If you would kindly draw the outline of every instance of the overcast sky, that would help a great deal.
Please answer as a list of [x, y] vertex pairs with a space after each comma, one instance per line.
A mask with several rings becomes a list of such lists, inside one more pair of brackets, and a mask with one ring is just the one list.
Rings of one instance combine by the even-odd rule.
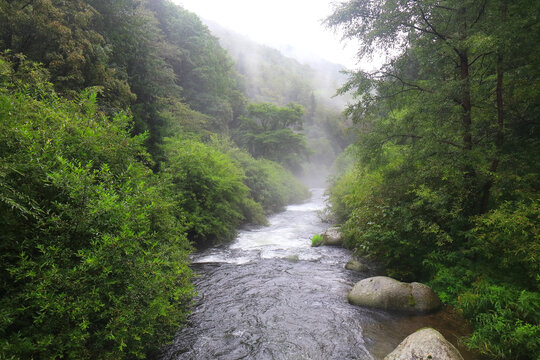
[[356, 51], [353, 43], [342, 43], [339, 35], [321, 25], [321, 21], [332, 12], [332, 0], [190, 0], [172, 0], [176, 3], [197, 14], [202, 18], [214, 21], [223, 26], [243, 35], [247, 35], [253, 40], [279, 49], [287, 46], [291, 46], [306, 54], [313, 54], [329, 61], [343, 65], [350, 69], [358, 68], [355, 55]]

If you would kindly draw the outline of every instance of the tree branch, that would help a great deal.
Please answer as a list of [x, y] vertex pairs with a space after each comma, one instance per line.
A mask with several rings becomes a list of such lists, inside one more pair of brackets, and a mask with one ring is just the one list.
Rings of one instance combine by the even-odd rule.
[[[422, 139], [426, 137], [424, 136], [417, 135], [411, 134], [397, 134], [388, 137], [381, 142], [381, 146], [385, 143], [394, 138], [407, 138]], [[444, 144], [453, 146], [457, 148], [465, 150], [467, 148], [462, 145], [458, 144], [449, 140], [443, 139], [434, 139], [436, 142]]]
[[480, 18], [483, 14], [484, 13], [487, 1], [488, 0], [484, 0], [481, 5], [480, 9], [476, 18], [471, 25], [471, 27], [475, 25], [480, 19]]
[[493, 51], [489, 51], [491, 52], [484, 53], [479, 55], [472, 60], [469, 64], [469, 66], [471, 66], [479, 59], [492, 54], [495, 52]]
[[427, 17], [423, 9], [418, 5], [417, 6], [417, 7], [420, 11], [422, 18], [429, 28], [431, 28], [433, 34], [434, 34], [443, 40], [446, 41], [449, 37], [440, 33], [435, 28], [430, 22], [427, 18]]
[[397, 75], [392, 73], [386, 72], [381, 72], [383, 75], [397, 79], [400, 83], [406, 86], [417, 89], [417, 90], [425, 92], [431, 93], [434, 92], [430, 90], [422, 87], [416, 84], [410, 83], [405, 81]]

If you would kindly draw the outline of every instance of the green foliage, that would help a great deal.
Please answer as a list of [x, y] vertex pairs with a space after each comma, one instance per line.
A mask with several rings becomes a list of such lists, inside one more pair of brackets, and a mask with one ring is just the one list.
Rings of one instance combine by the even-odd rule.
[[[239, 89], [239, 80], [229, 57], [199, 18], [166, 0], [0, 1], [0, 228], [0, 279], [2, 294], [0, 301], [0, 353], [7, 358], [140, 358], [170, 340], [176, 329], [185, 321], [193, 293], [188, 255], [191, 250], [190, 240], [199, 245], [231, 239], [241, 222], [266, 223], [265, 213], [281, 210], [286, 204], [305, 199], [310, 193], [286, 168], [262, 157], [256, 158], [230, 144], [225, 150], [211, 139], [214, 133], [226, 134], [245, 112], [245, 100]], [[282, 108], [272, 105], [250, 107], [256, 127], [250, 130], [264, 156], [296, 168], [307, 153], [302, 128], [303, 108], [292, 104]], [[287, 96], [311, 100], [309, 119], [314, 120], [315, 98], [301, 80]], [[279, 115], [275, 118], [264, 118], [270, 113]]]
[[[51, 74], [53, 86], [64, 95], [76, 97], [79, 91], [91, 86], [99, 87], [100, 108], [111, 115], [122, 109], [130, 108], [134, 116], [134, 132], [141, 133], [148, 131], [147, 145], [150, 152], [159, 161], [162, 157], [159, 146], [164, 137], [172, 136], [177, 123], [187, 127], [222, 132], [243, 112], [245, 100], [238, 88], [232, 61], [197, 16], [166, 0], [124, 0], [116, 1], [88, 0], [67, 2], [41, 1], [37, 2], [11, 1], [0, 1], [0, 50], [11, 50], [43, 64]], [[206, 115], [203, 122], [200, 115], [195, 117], [190, 108]]]
[[461, 294], [458, 307], [463, 309], [465, 314], [472, 319], [475, 329], [472, 335], [467, 341], [467, 345], [479, 349], [482, 354], [494, 359], [523, 359], [530, 358], [534, 359], [540, 357], [540, 328], [539, 324], [540, 316], [540, 296], [538, 292], [531, 292], [507, 285], [500, 286], [495, 283], [486, 282], [475, 283], [471, 291]]
[[166, 158], [161, 173], [163, 177], [173, 184], [173, 198], [178, 207], [184, 209], [186, 213], [188, 238], [199, 245], [217, 243], [232, 239], [236, 233], [235, 229], [245, 220], [244, 214], [248, 212], [255, 212], [262, 213], [260, 205], [246, 200], [250, 191], [243, 181], [245, 176], [242, 169], [235, 164], [229, 157], [213, 147], [202, 143], [198, 141], [176, 137], [167, 140], [165, 147]]
[[50, 90], [48, 83], [20, 82], [16, 79], [42, 79], [47, 76], [32, 64], [21, 60], [16, 72], [5, 59], [0, 59], [1, 84], [13, 84], [11, 89], [0, 87], [0, 225], [3, 230], [0, 236], [0, 282], [2, 288], [0, 326], [0, 352], [8, 358], [96, 358], [111, 359], [144, 357], [147, 352], [170, 340], [178, 326], [185, 320], [193, 292], [190, 282], [192, 274], [187, 265], [190, 248], [184, 233], [185, 227], [182, 214], [167, 197], [168, 189], [141, 161], [148, 158], [143, 146], [144, 136], [131, 137], [129, 133], [129, 119], [124, 113], [108, 119], [96, 111], [96, 93], [91, 91], [82, 94], [73, 101], [63, 100]]
[[236, 233], [235, 229], [242, 223], [263, 224], [267, 223], [265, 214], [283, 210], [287, 204], [304, 200], [311, 194], [290, 172], [278, 164], [266, 159], [256, 159], [246, 152], [237, 147], [229, 139], [212, 136], [210, 143], [203, 143], [198, 140], [179, 137], [168, 139], [165, 148], [166, 157], [161, 174], [167, 181], [173, 183], [174, 200], [178, 207], [184, 209], [188, 227], [188, 238], [200, 246], [231, 240]]
[[540, 290], [540, 239], [540, 208], [539, 200], [534, 198], [534, 194], [531, 194], [531, 201], [523, 202], [505, 202], [498, 208], [476, 218], [475, 226], [472, 230], [471, 255], [484, 263], [497, 262], [497, 269], [492, 269], [496, 273], [502, 273], [508, 280], [516, 285], [520, 285], [526, 288]]
[[303, 129], [303, 124], [302, 119], [303, 109], [300, 105], [289, 104], [285, 107], [281, 107], [268, 103], [261, 103], [259, 104], [250, 104], [247, 108], [247, 115], [239, 119], [241, 123], [236, 132], [236, 140], [239, 145], [245, 147], [256, 159], [261, 157], [275, 161], [291, 169], [298, 169], [301, 161], [308, 153], [306, 142], [303, 134], [295, 132]]
[[538, 35], [538, 24], [535, 17], [540, 5], [527, 1], [503, 2], [448, 1], [443, 5], [428, 1], [403, 2], [389, 0], [378, 3], [357, 1], [342, 2], [327, 21], [329, 25], [342, 29], [347, 37], [360, 39], [361, 55], [386, 50], [393, 58], [378, 71], [370, 73], [360, 71], [352, 75], [342, 91], [354, 93], [358, 101], [347, 109], [360, 133], [355, 147], [358, 163], [352, 170], [336, 178], [329, 194], [335, 216], [343, 223], [342, 230], [348, 246], [383, 263], [390, 275], [404, 279], [430, 281], [443, 300], [461, 310], [476, 328], [466, 343], [493, 359], [536, 359], [539, 355], [539, 335], [538, 200], [539, 137], [537, 116], [529, 110], [539, 108]]
[[314, 165], [311, 169], [303, 163], [303, 170], [306, 176], [317, 177], [320, 173], [321, 167], [329, 167], [336, 157], [352, 140], [350, 134], [347, 134], [348, 121], [342, 114], [342, 108], [347, 104], [348, 96], [335, 96], [336, 89], [340, 87], [346, 80], [346, 76], [342, 73], [345, 69], [340, 65], [329, 63], [321, 59], [306, 59], [301, 63], [291, 58], [289, 54], [279, 52], [273, 49], [255, 43], [247, 38], [229, 31], [214, 23], [210, 23], [210, 30], [220, 38], [221, 45], [226, 48], [236, 63], [236, 70], [242, 77], [241, 87], [248, 98], [252, 101], [258, 103], [271, 103], [281, 106], [291, 103], [299, 104], [306, 110], [303, 117], [304, 123], [305, 135], [310, 152], [309, 163]]
[[67, 93], [74, 96], [79, 91], [90, 86], [102, 86], [104, 90], [104, 95], [109, 103], [115, 106], [126, 106], [133, 99], [133, 95], [124, 79], [119, 78], [115, 70], [107, 66], [111, 54], [103, 36], [95, 27], [97, 16], [96, 12], [88, 2], [82, 1], [59, 2], [47, 1], [9, 1], [1, 0], [0, 5], [0, 50], [10, 49], [16, 53], [22, 53], [30, 59], [43, 63], [51, 74], [54, 85], [63, 93]]
[[243, 110], [244, 102], [243, 97], [237, 87], [238, 76], [233, 68], [233, 62], [214, 36], [210, 32], [197, 16], [168, 1], [160, 0], [149, 2], [148, 6], [154, 12], [167, 43], [170, 47], [169, 52], [165, 57], [174, 72], [178, 83], [182, 88], [182, 95], [186, 102], [195, 110], [214, 118], [213, 127], [214, 132], [226, 130], [231, 122], [238, 117]]
[[428, 263], [437, 270], [431, 284], [444, 301], [448, 302], [464, 314], [471, 322], [474, 327], [474, 332], [466, 341], [467, 345], [474, 348], [489, 358], [498, 359], [536, 359], [540, 354], [540, 344], [538, 340], [540, 333], [540, 296], [538, 291], [521, 289], [518, 285], [501, 281], [505, 274], [495, 274], [498, 278], [487, 277], [479, 274], [491, 270], [485, 263], [473, 263], [462, 255], [442, 254], [438, 256], [433, 256]]
[[271, 213], [283, 210], [287, 204], [300, 202], [310, 197], [310, 191], [287, 169], [275, 162], [262, 158], [256, 159], [244, 150], [238, 148], [230, 142], [223, 140], [219, 140], [214, 136], [213, 144], [226, 153], [244, 170], [245, 175], [244, 182], [250, 190], [250, 197], [264, 208], [266, 213]]
[[311, 245], [312, 247], [316, 247], [320, 245], [323, 241], [324, 240], [322, 235], [318, 234], [317, 234], [313, 236], [311, 240]]

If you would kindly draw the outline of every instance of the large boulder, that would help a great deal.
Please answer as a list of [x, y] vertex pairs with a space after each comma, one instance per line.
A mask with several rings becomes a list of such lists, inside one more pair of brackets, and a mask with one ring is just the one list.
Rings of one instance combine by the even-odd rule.
[[428, 312], [436, 310], [440, 308], [441, 304], [439, 297], [434, 293], [432, 289], [425, 285], [420, 283], [404, 283], [388, 277], [380, 276], [363, 279], [355, 285], [348, 295], [348, 299], [351, 304], [388, 310], [404, 311], [409, 312]]
[[327, 229], [323, 235], [323, 241], [324, 245], [335, 246], [342, 246], [343, 242], [339, 228], [340, 227], [331, 227]]
[[368, 269], [368, 267], [360, 261], [356, 259], [351, 259], [346, 263], [345, 268], [349, 270], [356, 271], [367, 271]]
[[424, 360], [428, 359], [435, 360], [463, 360], [463, 358], [457, 349], [449, 342], [437, 331], [431, 328], [424, 328], [410, 335], [401, 342], [396, 349], [384, 358], [384, 360]]

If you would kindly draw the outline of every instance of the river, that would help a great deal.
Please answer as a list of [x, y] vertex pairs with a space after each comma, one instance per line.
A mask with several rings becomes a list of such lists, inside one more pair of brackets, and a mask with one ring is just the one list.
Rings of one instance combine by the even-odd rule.
[[[270, 226], [241, 230], [236, 240], [230, 244], [196, 253], [193, 257], [193, 267], [198, 276], [195, 280], [198, 295], [188, 326], [178, 332], [172, 346], [164, 350], [161, 360], [251, 359], [258, 360], [272, 359], [281, 360], [381, 359], [390, 352], [408, 335], [421, 327], [431, 326], [441, 331], [452, 342], [467, 331], [461, 319], [446, 310], [432, 315], [402, 315], [350, 305], [347, 301], [347, 293], [357, 281], [375, 274], [353, 272], [345, 269], [344, 265], [351, 257], [351, 251], [335, 247], [322, 247], [312, 248], [310, 239], [314, 234], [323, 232], [329, 225], [321, 221], [317, 212], [325, 207], [323, 189], [312, 189], [313, 197], [305, 204], [287, 206], [287, 210], [269, 217]], [[475, 358], [461, 349], [466, 360]]]

